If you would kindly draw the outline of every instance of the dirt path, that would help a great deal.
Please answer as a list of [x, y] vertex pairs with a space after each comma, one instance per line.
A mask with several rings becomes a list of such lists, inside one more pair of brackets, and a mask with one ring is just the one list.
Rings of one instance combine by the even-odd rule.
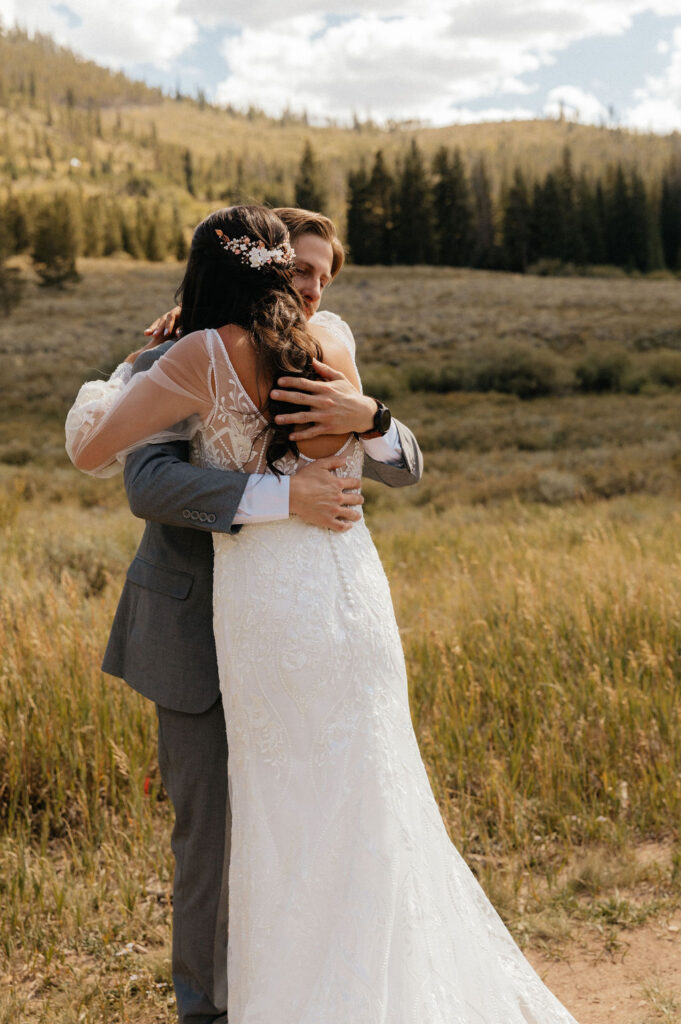
[[579, 1024], [681, 1024], [681, 909], [668, 917], [658, 919], [638, 928], [618, 933], [618, 948], [612, 953], [604, 952], [603, 945], [587, 935], [575, 935], [564, 960], [554, 960], [539, 952], [526, 951], [529, 958], [545, 982], [575, 1016]]

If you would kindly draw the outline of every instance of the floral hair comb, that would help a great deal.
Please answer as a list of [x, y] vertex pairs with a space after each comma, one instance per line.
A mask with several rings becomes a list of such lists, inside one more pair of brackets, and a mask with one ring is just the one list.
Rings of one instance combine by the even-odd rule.
[[232, 240], [219, 229], [214, 229], [218, 238], [220, 247], [238, 257], [241, 263], [257, 270], [273, 265], [289, 270], [293, 266], [295, 259], [295, 251], [287, 241], [272, 249], [267, 249], [263, 240], [254, 241], [247, 235]]

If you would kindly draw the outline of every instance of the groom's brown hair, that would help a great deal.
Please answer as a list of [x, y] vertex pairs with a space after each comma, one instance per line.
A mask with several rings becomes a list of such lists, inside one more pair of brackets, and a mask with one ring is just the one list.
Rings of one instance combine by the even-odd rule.
[[344, 248], [338, 236], [334, 223], [325, 215], [304, 209], [285, 207], [272, 210], [287, 226], [294, 248], [296, 238], [304, 234], [314, 234], [330, 244], [332, 249], [332, 260], [331, 273], [332, 279], [338, 274], [344, 264], [345, 256]]

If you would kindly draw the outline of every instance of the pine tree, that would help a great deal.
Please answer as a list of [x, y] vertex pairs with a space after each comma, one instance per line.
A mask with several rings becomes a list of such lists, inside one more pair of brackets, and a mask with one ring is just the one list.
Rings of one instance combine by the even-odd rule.
[[78, 210], [72, 198], [66, 195], [58, 195], [37, 210], [34, 221], [31, 254], [33, 264], [43, 286], [63, 288], [68, 284], [77, 282], [81, 278], [77, 271], [76, 262], [79, 246], [79, 235]]
[[367, 188], [367, 215], [368, 219], [365, 242], [367, 263], [389, 265], [395, 262], [394, 222], [395, 182], [385, 164], [382, 151], [378, 150], [375, 155], [373, 167]]
[[433, 252], [431, 218], [432, 213], [430, 188], [422, 155], [415, 140], [412, 141], [397, 178], [396, 189], [396, 199], [397, 205], [395, 227], [396, 254], [397, 262], [409, 265], [433, 263]]
[[622, 164], [618, 163], [615, 169], [610, 171], [604, 194], [605, 200], [606, 222], [606, 239], [609, 262], [617, 266], [628, 267], [633, 265], [631, 240], [630, 235], [630, 217], [631, 209], [629, 187]]
[[583, 240], [584, 250], [584, 263], [594, 265], [605, 264], [607, 259], [602, 211], [602, 188], [599, 194], [600, 182], [595, 190], [584, 172], [577, 181], [576, 192], [580, 234]]
[[123, 232], [124, 212], [119, 203], [111, 200], [106, 207], [104, 217], [103, 255], [107, 256], [124, 250]]
[[327, 203], [327, 194], [322, 182], [322, 174], [309, 141], [305, 145], [295, 182], [295, 206], [317, 212], [323, 212]]
[[362, 160], [358, 169], [349, 173], [347, 188], [348, 197], [347, 206], [347, 240], [351, 258], [354, 263], [361, 265], [368, 263], [367, 241], [369, 233], [368, 177], [364, 160]]
[[191, 196], [196, 196], [193, 159], [191, 151], [186, 148], [183, 159], [183, 164], [185, 187]]
[[162, 262], [166, 256], [164, 227], [159, 206], [140, 202], [138, 209], [139, 236], [141, 241], [145, 258], [152, 262]]
[[174, 252], [175, 258], [179, 261], [183, 261], [187, 259], [188, 253], [188, 247], [183, 226], [178, 207], [174, 207], [173, 214], [172, 237], [171, 248]]
[[97, 257], [104, 255], [104, 216], [101, 196], [90, 196], [85, 203], [83, 211], [83, 251], [86, 256]]
[[659, 213], [659, 228], [665, 265], [672, 270], [681, 270], [681, 159], [669, 164], [664, 174], [662, 180]]
[[9, 254], [17, 254], [25, 252], [29, 249], [31, 242], [27, 208], [24, 200], [10, 193], [2, 211], [2, 220], [6, 232], [8, 249]]
[[629, 222], [630, 254], [629, 263], [642, 272], [646, 272], [652, 269], [653, 255], [651, 248], [651, 235], [647, 193], [642, 179], [636, 170], [632, 170], [630, 178], [630, 217]]
[[122, 249], [135, 259], [140, 259], [144, 258], [144, 252], [140, 235], [141, 219], [138, 208], [134, 216], [124, 211], [120, 225], [121, 229]]
[[534, 191], [532, 217], [532, 244], [540, 259], [564, 260], [566, 248], [565, 243], [565, 224], [562, 192], [557, 174], [551, 170], [546, 176], [542, 185]]
[[517, 272], [524, 273], [527, 269], [529, 262], [531, 231], [531, 208], [526, 183], [520, 168], [515, 168], [513, 182], [506, 198], [503, 220], [503, 239], [504, 263], [507, 269]]
[[440, 147], [433, 160], [433, 173], [435, 180], [433, 191], [433, 212], [435, 243], [435, 258], [438, 263], [453, 266], [465, 266], [470, 264], [472, 245], [472, 229], [473, 213], [471, 204], [470, 189], [461, 153], [457, 147], [454, 151], [451, 160], [445, 147]]
[[575, 180], [570, 149], [566, 146], [563, 151], [563, 161], [556, 174], [561, 211], [562, 233], [560, 258], [565, 263], [581, 265], [585, 263], [585, 246], [581, 231]]
[[18, 268], [7, 265], [7, 257], [13, 253], [14, 240], [0, 211], [0, 312], [8, 316], [21, 300], [25, 283]]
[[473, 266], [481, 268], [492, 267], [496, 261], [494, 211], [492, 202], [490, 182], [484, 160], [481, 156], [474, 165], [471, 176], [472, 203], [473, 208], [472, 243], [471, 261]]

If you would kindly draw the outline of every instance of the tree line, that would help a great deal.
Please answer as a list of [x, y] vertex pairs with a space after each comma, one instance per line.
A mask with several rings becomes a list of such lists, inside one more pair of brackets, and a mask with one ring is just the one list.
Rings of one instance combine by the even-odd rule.
[[531, 270], [546, 272], [568, 266], [611, 265], [643, 273], [661, 269], [681, 271], [681, 159], [671, 161], [659, 182], [646, 183], [638, 170], [618, 163], [597, 176], [574, 170], [569, 149], [565, 149], [561, 162], [542, 178], [530, 178], [517, 166], [509, 183], [495, 197], [484, 157], [477, 158], [469, 169], [460, 150], [441, 147], [429, 163], [414, 140], [405, 155], [389, 168], [381, 150], [376, 152], [371, 169], [363, 162], [348, 175], [347, 240], [351, 258], [357, 264], [425, 264], [495, 269], [519, 272]]
[[21, 298], [21, 284], [15, 268], [6, 266], [7, 258], [28, 253], [42, 285], [62, 287], [78, 280], [77, 261], [79, 256], [98, 257], [125, 253], [134, 259], [162, 261], [168, 258], [185, 260], [188, 250], [185, 229], [178, 209], [147, 198], [125, 199], [98, 194], [86, 195], [76, 189], [55, 194], [9, 194], [0, 205], [0, 307], [7, 313]]
[[[479, 157], [467, 165], [461, 150], [441, 147], [429, 162], [413, 140], [405, 154], [389, 166], [381, 150], [377, 151], [370, 170], [364, 162], [348, 175], [347, 238], [350, 257], [355, 264], [424, 264], [549, 273], [598, 265], [610, 265], [644, 273], [660, 269], [681, 272], [681, 157], [671, 161], [658, 182], [645, 182], [636, 168], [615, 164], [597, 176], [574, 170], [569, 150], [565, 149], [561, 162], [543, 177], [530, 180], [519, 167], [496, 195], [485, 160]], [[76, 261], [79, 256], [101, 257], [126, 252], [131, 258], [157, 261], [186, 258], [188, 235], [180, 207], [159, 201], [146, 179], [129, 178], [124, 193], [88, 192], [78, 186], [57, 193], [9, 191], [0, 205], [0, 265], [10, 257], [28, 252], [42, 283], [61, 286], [77, 279]], [[326, 203], [324, 170], [306, 142], [294, 183], [295, 205], [324, 211]], [[0, 304], [7, 310], [20, 293], [15, 272], [5, 268], [0, 277]], [[194, 194], [193, 163], [187, 150], [183, 168], [187, 193]], [[247, 197], [232, 195], [223, 201], [236, 201]]]

